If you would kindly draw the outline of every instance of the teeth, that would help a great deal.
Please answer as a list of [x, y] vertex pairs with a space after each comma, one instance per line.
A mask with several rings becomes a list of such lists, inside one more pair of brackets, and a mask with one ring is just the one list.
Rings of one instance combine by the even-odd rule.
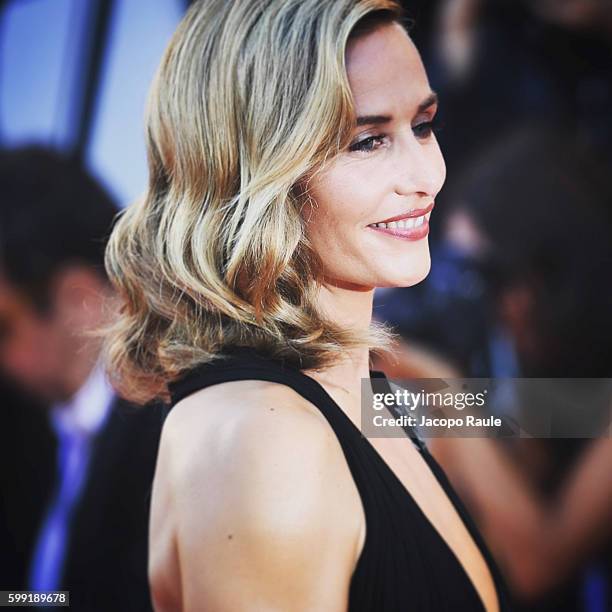
[[412, 229], [421, 226], [424, 222], [424, 221], [429, 219], [431, 213], [427, 213], [426, 215], [414, 218], [409, 218], [398, 221], [391, 222], [387, 223], [378, 223], [372, 224], [372, 227], [393, 229], [406, 230]]

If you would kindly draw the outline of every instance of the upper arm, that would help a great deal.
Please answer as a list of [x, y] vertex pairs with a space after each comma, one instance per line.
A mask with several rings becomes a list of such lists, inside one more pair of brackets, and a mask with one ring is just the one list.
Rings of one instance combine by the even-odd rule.
[[355, 489], [337, 440], [328, 426], [301, 408], [289, 405], [266, 405], [260, 401], [244, 410], [229, 405], [225, 410], [226, 417], [216, 421], [190, 453], [186, 452], [176, 481], [177, 533], [183, 588], [183, 600], [187, 610], [205, 609], [211, 612], [258, 610], [265, 611], [345, 610], [350, 579], [354, 565], [360, 516], [355, 511]]

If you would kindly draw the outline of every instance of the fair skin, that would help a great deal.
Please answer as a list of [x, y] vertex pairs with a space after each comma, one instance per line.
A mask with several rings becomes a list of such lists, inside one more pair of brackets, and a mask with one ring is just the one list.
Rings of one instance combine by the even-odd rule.
[[20, 385], [23, 389], [46, 403], [69, 400], [83, 384], [97, 360], [100, 349], [100, 339], [90, 337], [87, 332], [107, 320], [106, 306], [113, 302], [113, 293], [108, 283], [89, 267], [78, 264], [70, 264], [60, 269], [52, 277], [49, 289], [50, 309], [44, 313], [38, 311], [27, 294], [15, 285], [0, 270], [0, 368], [5, 376]]
[[[174, 610], [218, 612], [275, 611], [346, 611], [351, 577], [364, 544], [366, 524], [361, 501], [336, 435], [318, 408], [287, 386], [263, 381], [240, 380], [206, 387], [177, 403], [167, 418], [162, 435], [152, 496], [149, 574], [156, 611]], [[432, 203], [446, 178], [444, 162], [437, 143], [427, 126], [437, 109], [418, 51], [399, 24], [386, 24], [352, 42], [347, 51], [347, 68], [358, 116], [381, 115], [389, 118], [355, 127], [353, 142], [363, 142], [361, 151], [344, 150], [307, 184], [315, 205], [306, 212], [310, 238], [318, 252], [324, 254], [326, 282], [320, 293], [320, 305], [329, 317], [355, 327], [367, 327], [371, 321], [374, 287], [409, 286], [421, 281], [429, 272], [430, 260], [427, 238], [409, 242], [375, 232], [367, 225]], [[489, 612], [499, 609], [490, 571], [451, 503], [417, 450], [404, 438], [369, 440], [458, 557]], [[369, 354], [364, 348], [324, 371], [303, 371], [320, 382], [358, 429], [360, 420], [360, 378], [369, 378]]]

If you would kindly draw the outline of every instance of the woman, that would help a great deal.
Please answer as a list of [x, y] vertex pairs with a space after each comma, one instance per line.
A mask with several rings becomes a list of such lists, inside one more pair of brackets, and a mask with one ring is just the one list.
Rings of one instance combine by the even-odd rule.
[[437, 105], [419, 56], [403, 27], [400, 7], [391, 0], [217, 0], [194, 3], [180, 24], [164, 56], [150, 98], [147, 125], [150, 183], [145, 197], [122, 214], [107, 246], [107, 269], [126, 300], [119, 319], [107, 336], [107, 355], [115, 383], [127, 396], [142, 402], [161, 395], [173, 404], [162, 434], [152, 497], [149, 574], [156, 610], [262, 611], [508, 610], [501, 579], [477, 532], [425, 447], [412, 445], [405, 438], [367, 440], [358, 430], [361, 380], [383, 374], [369, 369], [369, 351], [387, 351], [395, 337], [385, 326], [371, 322], [373, 288], [413, 285], [429, 272], [428, 223], [436, 196], [446, 178], [444, 162], [432, 130]]

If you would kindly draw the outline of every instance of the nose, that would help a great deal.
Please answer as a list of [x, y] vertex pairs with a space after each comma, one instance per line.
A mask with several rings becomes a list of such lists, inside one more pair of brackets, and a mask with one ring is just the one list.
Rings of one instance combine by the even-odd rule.
[[411, 131], [407, 136], [399, 141], [395, 153], [393, 176], [395, 193], [402, 196], [414, 196], [415, 194], [435, 198], [444, 184], [446, 176], [446, 168], [444, 159], [436, 139], [432, 136], [425, 140], [418, 139]]

